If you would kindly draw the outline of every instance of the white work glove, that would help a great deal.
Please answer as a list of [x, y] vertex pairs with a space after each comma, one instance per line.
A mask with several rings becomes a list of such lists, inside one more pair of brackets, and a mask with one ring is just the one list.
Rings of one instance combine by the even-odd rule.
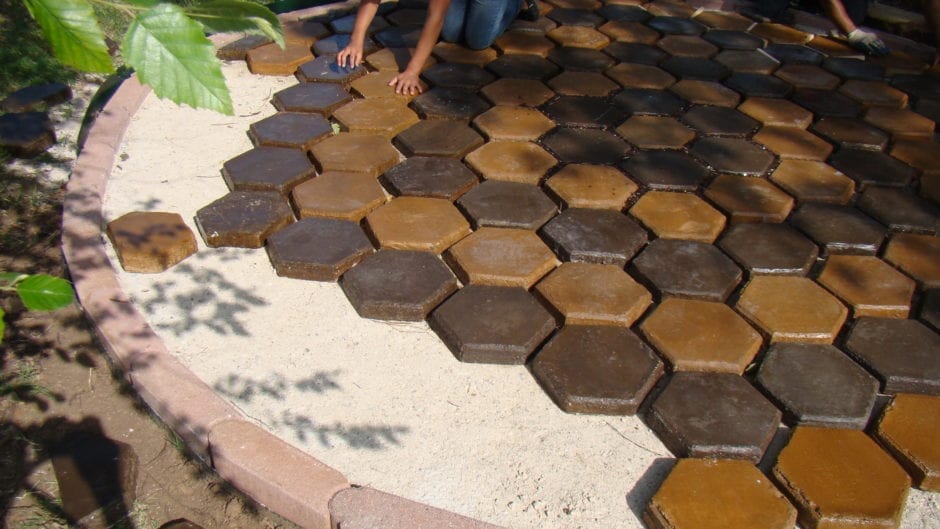
[[877, 35], [872, 32], [858, 28], [847, 34], [849, 44], [854, 48], [871, 55], [887, 55], [890, 51], [887, 46]]

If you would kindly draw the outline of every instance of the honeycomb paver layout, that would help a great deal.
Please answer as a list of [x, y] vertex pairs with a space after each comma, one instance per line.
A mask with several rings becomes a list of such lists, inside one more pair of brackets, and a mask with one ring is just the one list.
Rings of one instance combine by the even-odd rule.
[[790, 424], [864, 430], [870, 418], [878, 389], [878, 381], [841, 351], [831, 345], [815, 344], [776, 344], [767, 351], [756, 376], [756, 382], [784, 413], [784, 419]]
[[815, 244], [789, 225], [780, 223], [742, 223], [733, 225], [726, 230], [718, 245], [741, 266], [751, 274], [807, 275], [817, 259], [818, 249]]
[[428, 319], [428, 323], [461, 362], [497, 364], [522, 364], [556, 328], [556, 322], [550, 313], [524, 288], [515, 288], [472, 284], [463, 288], [434, 310]]
[[729, 307], [723, 303], [667, 297], [640, 325], [643, 333], [654, 347], [664, 356], [674, 371], [723, 372], [741, 374], [754, 358], [762, 344], [762, 339], [759, 333]]
[[494, 107], [475, 118], [472, 123], [490, 140], [534, 141], [556, 126], [545, 115], [534, 109], [518, 106], [503, 106]]
[[530, 107], [537, 107], [551, 99], [555, 94], [541, 81], [530, 79], [502, 78], [482, 88], [480, 92], [489, 102], [495, 105], [516, 105]]
[[532, 374], [560, 409], [570, 413], [621, 415], [634, 415], [645, 397], [663, 373], [663, 363], [647, 345], [628, 329], [620, 327], [583, 325], [567, 325], [556, 334], [537, 354], [531, 365]]
[[726, 459], [680, 459], [651, 500], [643, 514], [643, 521], [652, 529], [721, 529], [729, 527], [775, 529], [789, 529], [795, 525], [797, 514], [796, 510], [783, 495], [754, 465], [745, 461]]
[[437, 198], [413, 197], [397, 197], [372, 212], [366, 217], [366, 222], [370, 230], [382, 248], [428, 251], [439, 254], [470, 233], [470, 225], [463, 216], [449, 200]]
[[786, 126], [804, 128], [808, 127], [813, 121], [813, 113], [787, 100], [759, 97], [749, 97], [739, 106], [738, 110], [761, 122], [766, 126]]
[[300, 81], [306, 82], [335, 83], [346, 87], [353, 81], [367, 74], [367, 69], [362, 65], [354, 67], [343, 66], [339, 66], [336, 61], [335, 55], [324, 55], [300, 65], [295, 74]]
[[398, 163], [400, 154], [384, 136], [372, 134], [347, 132], [338, 134], [317, 143], [311, 148], [311, 152], [321, 172], [335, 171], [346, 172], [361, 172], [376, 177], [383, 172]]
[[279, 110], [285, 112], [305, 112], [318, 113], [328, 117], [332, 115], [333, 111], [352, 100], [352, 96], [340, 85], [332, 83], [300, 83], [275, 93], [272, 100], [275, 107]]
[[545, 189], [551, 192], [565, 207], [574, 208], [588, 208], [622, 210], [630, 198], [638, 189], [637, 185], [618, 170], [609, 166], [586, 164], [569, 164], [545, 181]]
[[570, 325], [608, 325], [629, 327], [643, 314], [652, 301], [652, 295], [621, 268], [614, 265], [587, 263], [565, 262], [536, 285], [535, 289], [555, 310], [563, 319], [564, 323]]
[[632, 144], [642, 149], [680, 149], [695, 138], [695, 132], [672, 117], [662, 116], [649, 116], [637, 115], [630, 118], [618, 127], [616, 131], [619, 135]]
[[791, 216], [791, 225], [802, 231], [822, 247], [826, 254], [840, 254], [873, 255], [878, 251], [887, 234], [887, 230], [883, 225], [852, 207], [832, 204], [808, 203], [799, 207]]
[[370, 212], [388, 200], [384, 189], [372, 175], [361, 173], [326, 172], [313, 179], [299, 185], [293, 189], [291, 197], [299, 218], [311, 217], [331, 218], [358, 222]]
[[270, 117], [250, 125], [249, 134], [256, 146], [263, 146], [308, 149], [317, 142], [332, 134], [331, 124], [322, 115], [297, 112], [280, 112]]
[[940, 353], [940, 335], [924, 325], [914, 320], [903, 319], [867, 318], [858, 319], [845, 341], [845, 349], [850, 355], [876, 375], [882, 383], [881, 391], [887, 393], [916, 393], [940, 396], [940, 363], [937, 358]]
[[753, 136], [754, 141], [764, 146], [784, 159], [805, 159], [823, 161], [832, 153], [833, 146], [818, 136], [806, 130], [790, 127], [780, 127], [766, 126]]
[[612, 164], [618, 162], [630, 153], [630, 146], [615, 134], [604, 130], [594, 129], [580, 129], [572, 127], [558, 127], [543, 138], [542, 143], [557, 156], [559, 161], [573, 163], [604, 164]]
[[385, 172], [382, 177], [388, 188], [395, 195], [443, 198], [454, 201], [479, 182], [477, 177], [464, 165], [459, 160], [443, 157], [413, 156]]
[[914, 234], [900, 233], [893, 235], [885, 250], [884, 259], [893, 264], [926, 288], [940, 288], [940, 237]]
[[726, 217], [695, 194], [660, 191], [647, 191], [634, 205], [629, 212], [660, 238], [673, 239], [682, 239], [710, 243], [714, 241], [725, 227]]
[[662, 69], [652, 65], [628, 63], [621, 63], [609, 69], [604, 73], [612, 79], [625, 88], [652, 89], [663, 89], [667, 88], [675, 83], [677, 79]]
[[771, 181], [779, 186], [799, 202], [820, 202], [838, 204], [847, 204], [856, 191], [854, 181], [833, 167], [823, 162], [811, 160], [783, 159], [770, 175]]
[[127, 213], [108, 223], [106, 232], [123, 269], [128, 272], [149, 273], [158, 273], [164, 271], [195, 253], [197, 249], [195, 236], [179, 214], [166, 212], [145, 212], [140, 211]]
[[622, 166], [626, 174], [638, 182], [652, 189], [675, 191], [696, 191], [709, 175], [708, 169], [685, 152], [656, 150], [640, 151], [628, 159]]
[[853, 317], [868, 316], [890, 318], [905, 318], [909, 315], [911, 300], [916, 286], [915, 282], [896, 270], [889, 264], [874, 256], [834, 255], [829, 257], [817, 280], [822, 285], [838, 296], [851, 308]]
[[779, 456], [772, 472], [776, 482], [792, 500], [799, 511], [798, 520], [802, 527], [813, 528], [840, 527], [851, 528], [874, 527], [897, 527], [911, 482], [900, 465], [879, 447], [877, 443], [860, 431], [802, 426], [796, 428], [793, 435]]
[[737, 374], [714, 373], [677, 372], [652, 404], [646, 419], [648, 425], [676, 457], [698, 457], [740, 459], [756, 463], [761, 459], [776, 431], [782, 415], [766, 398], [745, 379]]
[[[390, 81], [399, 74], [397, 70], [379, 70], [381, 71], [371, 72], [364, 76], [350, 83], [350, 90], [360, 96], [367, 99], [381, 98], [386, 99], [392, 99], [406, 103], [414, 99], [418, 94], [396, 94], [393, 87], [389, 86]], [[424, 83], [419, 80], [419, 87], [422, 92], [430, 88]]]
[[446, 265], [434, 254], [427, 252], [382, 249], [368, 256], [341, 277], [340, 284], [345, 294], [360, 316], [371, 319], [401, 321], [423, 321], [430, 311], [458, 289], [457, 279]]
[[293, 222], [294, 216], [289, 204], [281, 193], [274, 191], [233, 191], [198, 210], [195, 218], [197, 227], [207, 245], [211, 247], [231, 247], [260, 248], [271, 234]]
[[501, 78], [508, 79], [523, 79], [544, 81], [558, 74], [561, 70], [558, 66], [542, 56], [524, 54], [512, 55], [503, 55], [503, 56], [487, 65], [486, 69]]
[[569, 208], [564, 211], [547, 223], [541, 230], [541, 235], [553, 250], [562, 260], [606, 264], [625, 265], [647, 241], [647, 234], [639, 224], [619, 211], [579, 208]]
[[393, 142], [406, 156], [432, 156], [462, 158], [484, 144], [484, 138], [464, 122], [449, 120], [423, 120], [398, 135]]
[[781, 222], [786, 219], [794, 205], [794, 201], [792, 197], [765, 179], [751, 176], [744, 176], [720, 174], [708, 186], [704, 195], [726, 212], [730, 217], [732, 222]]
[[335, 281], [347, 270], [373, 251], [373, 246], [358, 223], [342, 220], [319, 218], [304, 218], [280, 230], [268, 237], [266, 246], [269, 256], [277, 275], [299, 279], [322, 281]]
[[744, 288], [736, 305], [737, 310], [766, 334], [772, 342], [798, 342], [830, 344], [835, 339], [848, 315], [848, 310], [837, 299], [816, 283], [809, 279], [801, 277], [767, 275], [753, 277]]
[[222, 169], [222, 176], [229, 189], [236, 191], [276, 191], [286, 196], [297, 185], [313, 177], [316, 170], [304, 151], [288, 148], [262, 146], [250, 150], [224, 163]]
[[450, 119], [464, 121], [469, 121], [479, 114], [487, 110], [490, 106], [472, 91], [456, 88], [436, 87], [416, 97], [412, 102], [412, 106], [424, 119]]
[[507, 228], [482, 227], [455, 244], [446, 252], [445, 259], [451, 266], [463, 283], [529, 288], [558, 265], [558, 261], [545, 243], [531, 230]]
[[696, 130], [706, 135], [727, 136], [738, 136], [742, 137], [750, 134], [759, 127], [760, 123], [735, 109], [718, 106], [704, 106], [696, 105], [691, 108], [682, 116], [682, 120]]
[[491, 141], [466, 156], [465, 160], [467, 164], [483, 178], [487, 180], [498, 180], [532, 184], [538, 184], [547, 171], [557, 165], [557, 160], [536, 143], [520, 141]]
[[734, 262], [713, 245], [694, 241], [670, 239], [658, 239], [650, 243], [632, 262], [639, 273], [656, 288], [661, 295], [669, 295], [686, 298], [713, 301], [724, 301], [741, 280], [742, 272]]
[[870, 185], [898, 187], [906, 187], [914, 178], [917, 172], [913, 168], [881, 152], [858, 149], [842, 149], [830, 158], [829, 163], [834, 167], [853, 179], [861, 190]]
[[940, 450], [935, 442], [940, 434], [940, 398], [931, 396], [900, 394], [894, 397], [879, 420], [876, 433], [877, 438], [906, 469], [918, 488], [934, 492], [940, 492]]
[[475, 228], [486, 226], [535, 230], [557, 214], [558, 208], [546, 194], [538, 187], [533, 185], [513, 182], [490, 180], [475, 186], [457, 201], [457, 205], [465, 212]]
[[897, 188], [869, 186], [858, 196], [857, 207], [894, 231], [901, 231], [931, 234], [937, 234], [940, 230], [940, 208], [912, 194]]

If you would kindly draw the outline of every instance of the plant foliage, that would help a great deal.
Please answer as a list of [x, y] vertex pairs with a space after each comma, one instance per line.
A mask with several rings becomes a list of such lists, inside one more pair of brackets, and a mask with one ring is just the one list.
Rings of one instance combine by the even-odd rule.
[[[67, 306], [75, 300], [75, 293], [70, 283], [64, 279], [44, 274], [30, 274], [4, 273], [0, 276], [0, 291], [14, 291], [28, 310], [41, 311], [51, 311]], [[6, 326], [3, 321], [4, 311], [0, 308], [0, 342]]]

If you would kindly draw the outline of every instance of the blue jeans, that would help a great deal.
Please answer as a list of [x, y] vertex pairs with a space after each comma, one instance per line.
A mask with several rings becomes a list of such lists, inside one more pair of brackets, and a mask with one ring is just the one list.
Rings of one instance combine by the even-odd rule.
[[457, 42], [462, 41], [469, 47], [473, 49], [483, 49], [489, 47], [506, 29], [518, 15], [522, 0], [452, 0], [446, 13], [441, 33], [443, 40], [450, 42]]

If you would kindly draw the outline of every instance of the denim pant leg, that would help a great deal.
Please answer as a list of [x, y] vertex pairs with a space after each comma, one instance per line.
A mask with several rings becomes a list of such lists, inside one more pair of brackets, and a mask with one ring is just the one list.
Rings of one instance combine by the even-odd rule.
[[463, 40], [466, 15], [468, 7], [468, 0], [451, 0], [445, 16], [441, 32], [441, 38], [447, 42], [458, 42]]
[[447, 41], [454, 42], [462, 39], [471, 49], [482, 49], [490, 46], [497, 37], [501, 35], [516, 17], [519, 11], [522, 0], [452, 0], [445, 17], [444, 26], [442, 30], [442, 38]]

